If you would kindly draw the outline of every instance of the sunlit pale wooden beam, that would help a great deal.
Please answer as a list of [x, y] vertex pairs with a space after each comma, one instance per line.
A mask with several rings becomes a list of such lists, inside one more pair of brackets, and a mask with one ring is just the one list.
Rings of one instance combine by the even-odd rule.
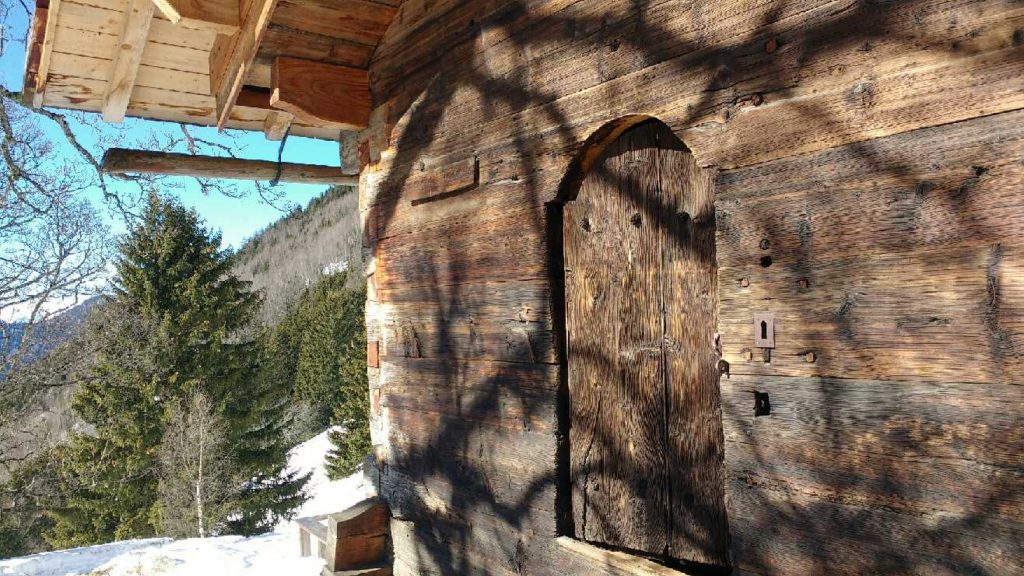
[[239, 30], [239, 0], [151, 0], [165, 17], [173, 23], [186, 28], [212, 31], [220, 34], [233, 35]]
[[283, 139], [295, 117], [291, 113], [283, 111], [270, 111], [264, 122], [264, 132], [267, 140], [274, 141], [279, 141]]
[[128, 0], [121, 35], [113, 56], [113, 65], [102, 110], [103, 117], [107, 122], [118, 123], [123, 121], [135, 83], [139, 66], [146, 43], [155, 8], [151, 0]]
[[339, 167], [288, 163], [232, 158], [114, 148], [108, 150], [103, 157], [101, 168], [105, 174], [153, 174], [175, 176], [187, 176], [213, 179], [270, 180], [277, 178], [281, 182], [313, 184], [357, 186], [358, 176], [344, 175]]
[[234, 104], [268, 26], [277, 0], [251, 0], [243, 3], [245, 10], [240, 16], [240, 27], [237, 33], [230, 35], [218, 35], [210, 55], [211, 94], [215, 97], [217, 128], [222, 130], [229, 117]]

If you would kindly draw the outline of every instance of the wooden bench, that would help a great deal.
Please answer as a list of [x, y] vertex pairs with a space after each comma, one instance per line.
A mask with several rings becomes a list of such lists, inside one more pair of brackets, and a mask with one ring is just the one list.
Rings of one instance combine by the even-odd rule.
[[298, 519], [300, 547], [301, 556], [307, 557], [316, 555], [326, 561], [322, 576], [390, 576], [392, 572], [389, 545], [390, 511], [377, 497], [363, 501], [342, 512]]

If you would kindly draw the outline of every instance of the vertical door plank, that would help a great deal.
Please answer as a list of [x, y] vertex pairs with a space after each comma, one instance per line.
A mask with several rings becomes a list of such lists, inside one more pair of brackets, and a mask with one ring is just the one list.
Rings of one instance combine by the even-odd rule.
[[713, 191], [715, 170], [700, 168], [692, 155], [667, 127], [661, 127], [659, 161], [665, 205], [664, 281], [666, 327], [665, 346], [668, 404], [668, 458], [671, 522], [670, 555], [674, 558], [722, 566], [727, 565], [728, 531], [724, 501], [723, 464], [723, 438], [715, 338], [718, 303], [714, 202]]
[[568, 334], [570, 415], [570, 462], [573, 491], [573, 513], [578, 539], [662, 555], [668, 549], [668, 510], [665, 457], [666, 423], [662, 343], [663, 333], [661, 274], [662, 235], [656, 226], [660, 201], [656, 143], [652, 129], [644, 125], [628, 132], [612, 145], [585, 180], [576, 200], [566, 204], [563, 224], [566, 277], [566, 317]]

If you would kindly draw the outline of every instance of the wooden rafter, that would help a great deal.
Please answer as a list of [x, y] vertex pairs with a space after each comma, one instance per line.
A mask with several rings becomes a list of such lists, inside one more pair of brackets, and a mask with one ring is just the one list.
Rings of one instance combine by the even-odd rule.
[[178, 24], [186, 28], [212, 31], [220, 34], [233, 35], [239, 30], [239, 0], [152, 0], [161, 13], [174, 24]]
[[30, 27], [30, 36], [27, 46], [26, 68], [22, 99], [25, 105], [38, 109], [42, 104], [51, 61], [61, 0], [37, 0], [34, 14]]
[[272, 180], [276, 178], [281, 182], [354, 186], [358, 184], [358, 176], [344, 175], [339, 167], [276, 162], [256, 160], [113, 148], [106, 152], [102, 161], [102, 171], [111, 174], [154, 174], [219, 179], [260, 180]]
[[102, 113], [105, 121], [115, 123], [122, 122], [126, 113], [153, 18], [155, 7], [151, 0], [127, 0], [127, 5], [122, 30], [114, 58], [112, 70], [103, 104]]
[[261, 40], [270, 22], [277, 0], [250, 0], [242, 4], [246, 9], [240, 16], [240, 27], [237, 33], [230, 35], [218, 35], [210, 56], [210, 65], [211, 91], [216, 101], [216, 124], [219, 129], [223, 129], [229, 117], [245, 78], [256, 54]]
[[274, 60], [272, 68], [270, 104], [275, 108], [289, 112], [306, 123], [345, 130], [362, 130], [368, 126], [371, 108], [371, 100], [367, 70], [295, 58], [279, 57]]

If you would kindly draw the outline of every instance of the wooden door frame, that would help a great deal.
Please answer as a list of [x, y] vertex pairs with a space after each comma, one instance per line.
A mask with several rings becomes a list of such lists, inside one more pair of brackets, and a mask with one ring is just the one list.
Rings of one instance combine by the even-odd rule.
[[[576, 531], [573, 518], [569, 436], [570, 410], [566, 316], [566, 281], [564, 265], [564, 244], [563, 231], [564, 209], [566, 203], [576, 200], [583, 183], [598, 160], [602, 158], [608, 147], [617, 141], [624, 133], [646, 122], [658, 122], [671, 131], [671, 127], [657, 117], [643, 114], [635, 114], [621, 117], [605, 124], [589, 136], [570, 164], [560, 184], [554, 200], [546, 204], [548, 261], [553, 327], [559, 367], [556, 412], [558, 447], [556, 461], [556, 529], [558, 537], [576, 539]], [[693, 150], [683, 142], [692, 155]]]

